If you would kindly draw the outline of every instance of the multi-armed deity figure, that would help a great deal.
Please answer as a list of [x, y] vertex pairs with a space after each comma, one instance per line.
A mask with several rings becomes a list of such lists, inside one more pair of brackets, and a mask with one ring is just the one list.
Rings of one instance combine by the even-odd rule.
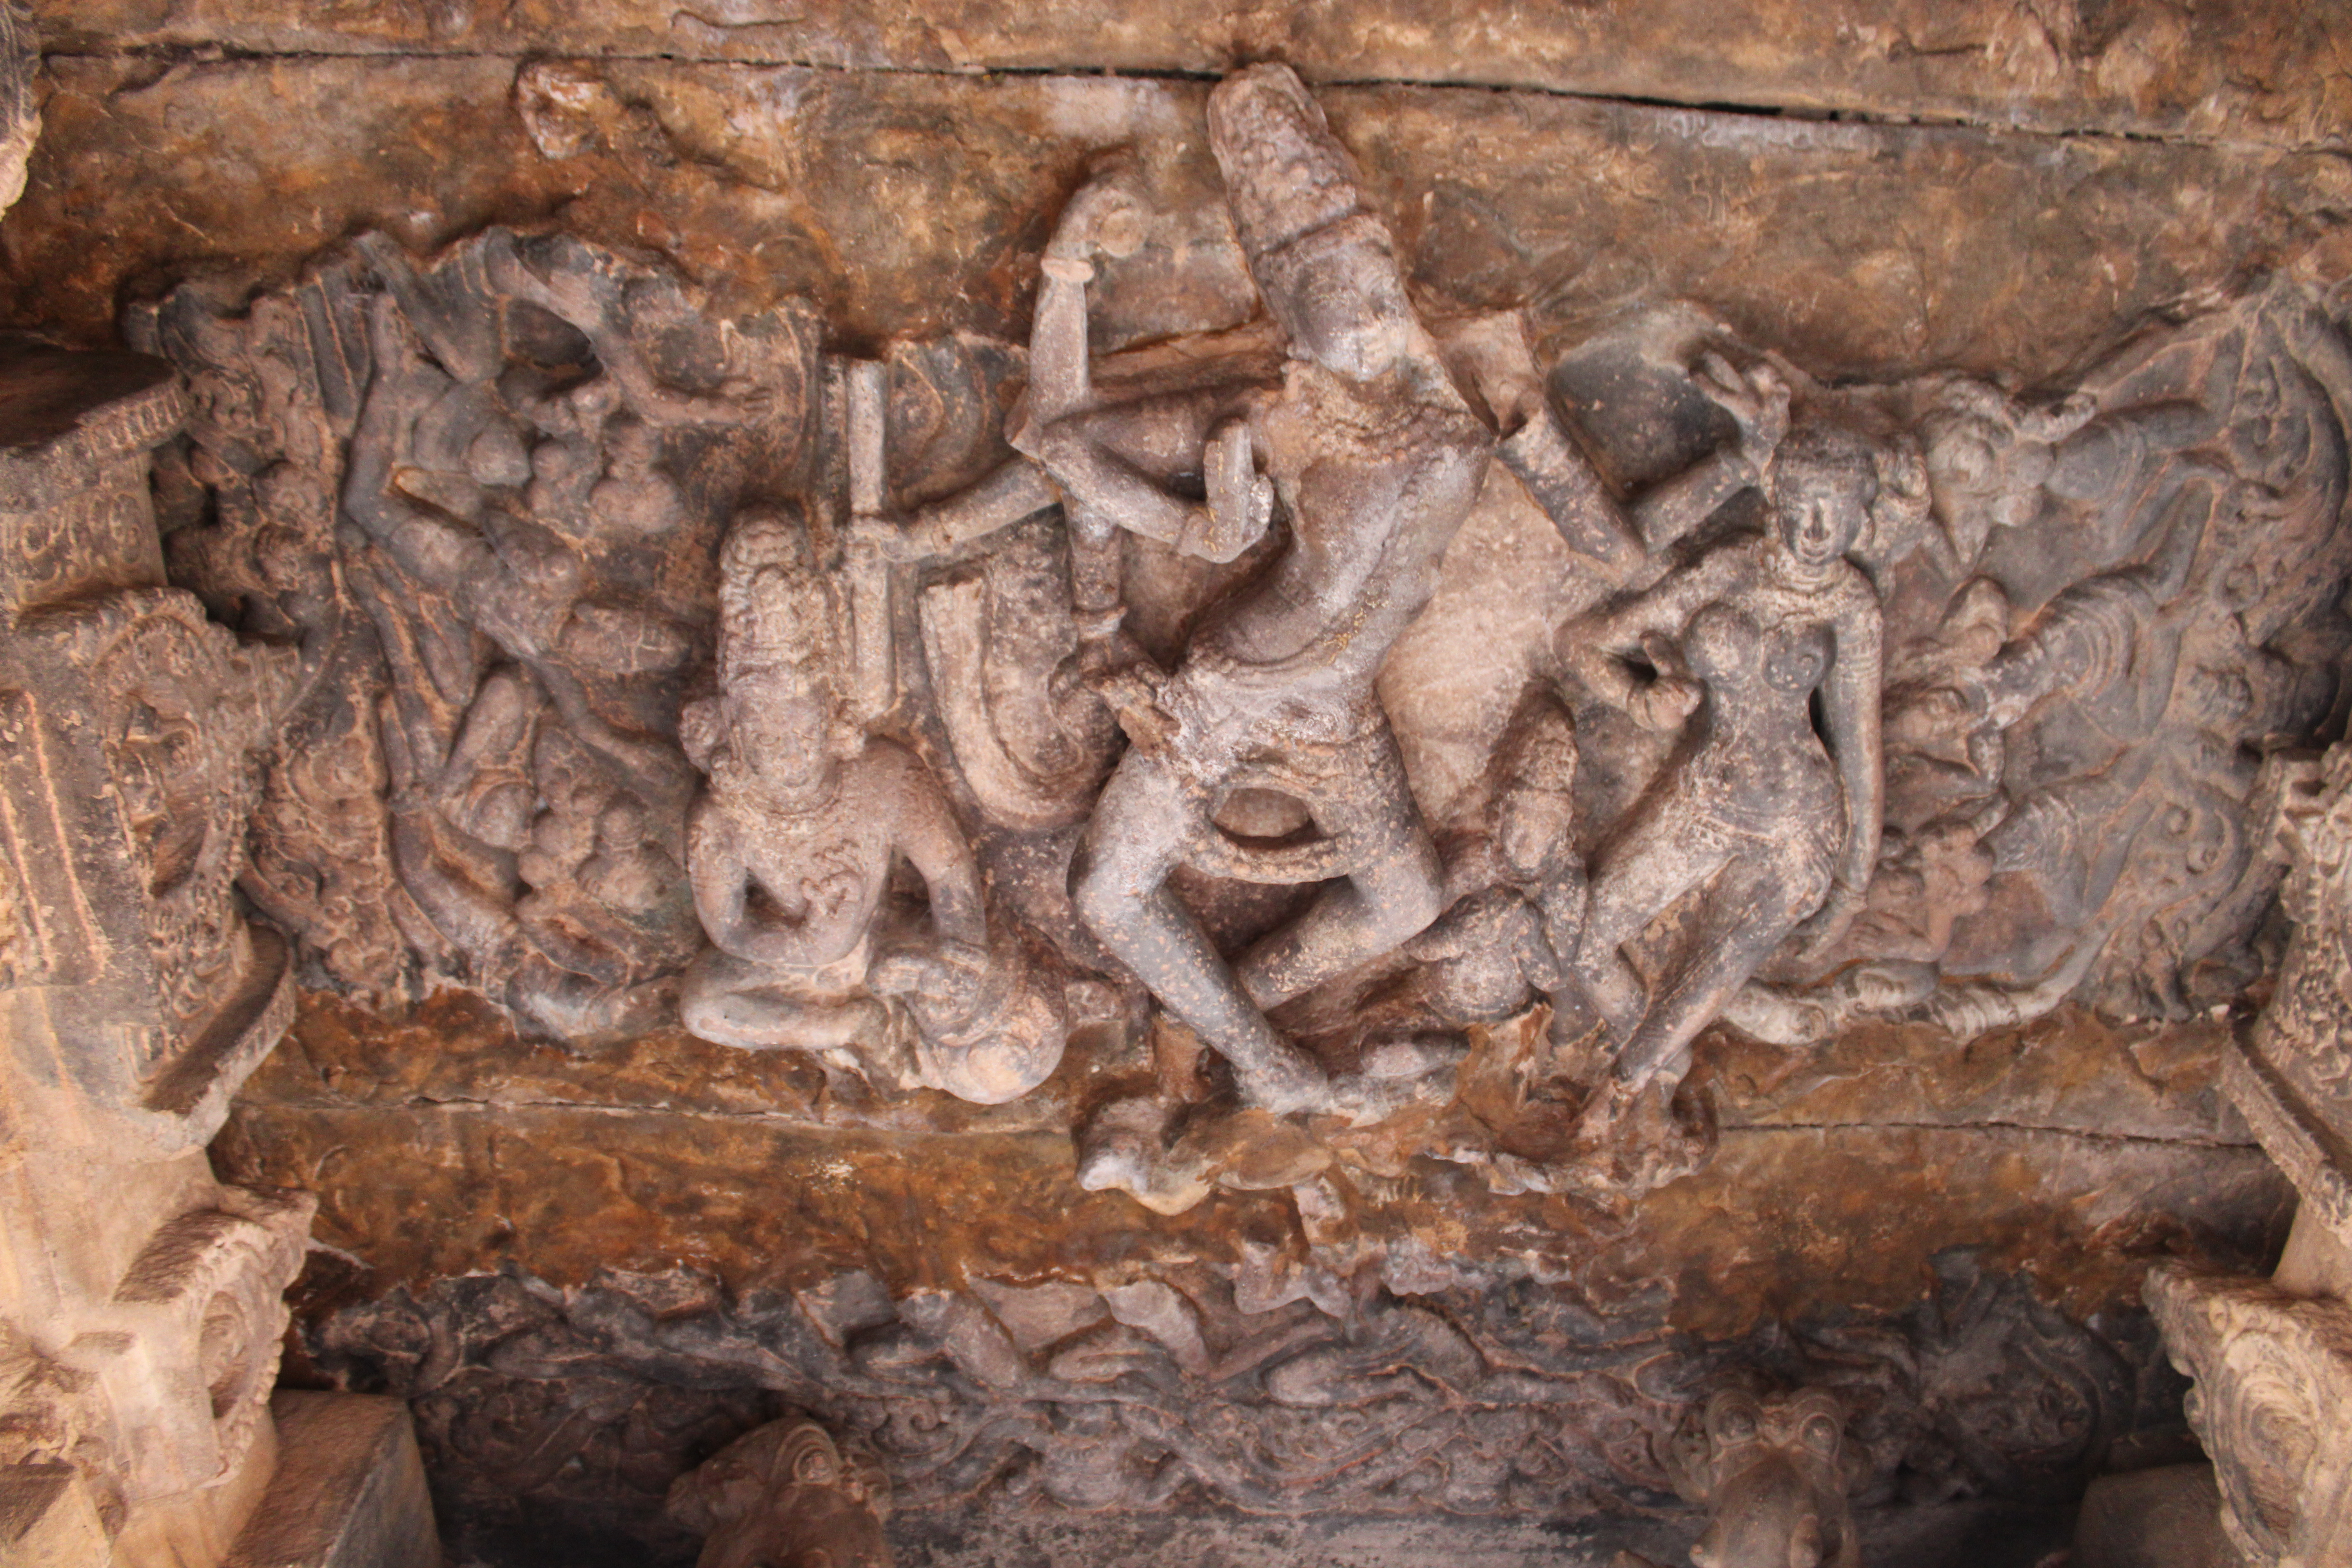
[[[1277, 385], [1258, 375], [1118, 399], [1088, 384], [1083, 295], [1093, 250], [1114, 246], [1133, 215], [1114, 185], [1081, 192], [1047, 253], [1029, 407], [1013, 437], [1051, 472], [1083, 526], [1108, 523], [1212, 561], [1237, 558], [1282, 517], [1289, 537], [1263, 574], [1208, 615], [1174, 674], [1108, 661], [1097, 676], [1134, 742], [1104, 790], [1073, 865], [1071, 889], [1081, 918], [1165, 1005], [1232, 1063], [1245, 1099], [1277, 1110], [1329, 1106], [1339, 1098], [1318, 1066], [1277, 1035], [1262, 1012], [1404, 942], [1440, 910], [1442, 871], [1373, 684], [1385, 654], [1433, 593], [1440, 556], [1475, 500], [1493, 438], [1455, 389], [1407, 300], [1389, 232], [1363, 205], [1346, 155], [1296, 75], [1270, 65], [1239, 72], [1211, 94], [1210, 137], [1255, 279], [1288, 345]], [[1167, 885], [1178, 867], [1262, 884], [1328, 883], [1305, 911], [1228, 964]], [[1245, 838], [1219, 825], [1220, 813], [1242, 791], [1303, 805], [1308, 824], [1286, 838]], [[1204, 477], [1205, 504], [1178, 488], [1186, 474]]]
[[[992, 956], [978, 868], [939, 784], [918, 756], [892, 742], [867, 739], [849, 717], [841, 610], [831, 578], [813, 568], [803, 531], [782, 516], [755, 514], [736, 521], [722, 549], [718, 695], [689, 714], [688, 743], [711, 781], [689, 816], [688, 855], [696, 906], [713, 944], [687, 970], [680, 1006], [686, 1027], [706, 1039], [751, 1049], [801, 1048], [891, 1087], [920, 1082], [987, 1104], [1014, 1099], [1045, 1079], [1061, 1057], [1062, 1023], [1013, 958]], [[928, 914], [890, 907], [892, 873], [903, 860], [923, 879]], [[882, 996], [899, 997], [914, 1018], [913, 1063], [889, 1060], [899, 1036]]]

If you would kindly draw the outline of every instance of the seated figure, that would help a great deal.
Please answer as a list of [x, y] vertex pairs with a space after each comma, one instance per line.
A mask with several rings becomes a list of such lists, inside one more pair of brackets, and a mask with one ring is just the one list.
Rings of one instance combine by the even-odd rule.
[[[713, 944], [687, 970], [680, 1004], [684, 1025], [701, 1038], [750, 1049], [799, 1048], [891, 1088], [924, 1083], [985, 1104], [1018, 1098], [1052, 1072], [1064, 1037], [1059, 1013], [1032, 984], [1015, 950], [992, 954], [977, 866], [939, 784], [923, 762], [901, 745], [864, 736], [849, 721], [844, 697], [841, 617], [831, 584], [808, 565], [801, 530], [784, 519], [763, 515], [738, 522], [723, 548], [718, 694], [688, 715], [686, 742], [710, 777], [688, 820], [688, 867], [698, 915]], [[921, 879], [929, 908], [922, 914], [892, 906], [892, 875], [903, 861]], [[912, 1057], [885, 996], [900, 999], [913, 1024]]]

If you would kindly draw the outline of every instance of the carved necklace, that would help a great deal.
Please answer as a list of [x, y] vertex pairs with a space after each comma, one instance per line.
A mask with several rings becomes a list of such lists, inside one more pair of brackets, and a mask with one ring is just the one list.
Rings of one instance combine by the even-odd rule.
[[803, 820], [827, 811], [840, 796], [844, 771], [836, 763], [820, 791], [807, 797], [790, 792], [767, 781], [765, 777], [730, 754], [719, 760], [712, 771], [721, 795], [733, 806], [762, 822], [780, 817]]

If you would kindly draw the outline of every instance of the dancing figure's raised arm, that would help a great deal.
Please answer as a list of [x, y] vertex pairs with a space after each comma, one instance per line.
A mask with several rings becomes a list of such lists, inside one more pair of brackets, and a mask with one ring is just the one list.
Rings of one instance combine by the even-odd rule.
[[1097, 406], [1089, 355], [1087, 288], [1094, 274], [1093, 256], [1130, 254], [1140, 241], [1140, 216], [1135, 198], [1116, 175], [1093, 182], [1072, 199], [1042, 260], [1043, 280], [1033, 327], [1029, 388], [1009, 430], [1012, 446], [1036, 458], [1064, 493], [1074, 535], [1083, 542], [1101, 543], [1118, 528], [1213, 562], [1230, 562], [1262, 537], [1272, 517], [1273, 484], [1257, 473], [1246, 424], [1234, 419], [1207, 433], [1202, 468], [1207, 492], [1205, 505], [1175, 493], [1106, 446], [1097, 423], [1118, 416]]

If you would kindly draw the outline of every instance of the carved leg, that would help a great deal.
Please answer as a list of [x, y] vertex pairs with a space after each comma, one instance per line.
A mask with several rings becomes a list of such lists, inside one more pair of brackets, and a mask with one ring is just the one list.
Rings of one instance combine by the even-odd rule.
[[872, 997], [851, 996], [835, 1000], [793, 996], [780, 989], [775, 973], [711, 948], [698, 957], [684, 974], [680, 996], [680, 1017], [687, 1030], [699, 1038], [744, 1049], [799, 1049], [815, 1052], [879, 1045], [887, 1024], [887, 1009]]
[[1810, 864], [1796, 866], [1740, 857], [1731, 860], [1707, 895], [1676, 962], [1660, 979], [1638, 1027], [1621, 1047], [1614, 1071], [1628, 1086], [1639, 1089], [1662, 1070], [1678, 1075], [1689, 1044], [1806, 915], [1820, 905], [1828, 889], [1827, 871]]
[[1189, 842], [1207, 828], [1202, 794], [1158, 757], [1130, 750], [1106, 785], [1072, 864], [1070, 890], [1074, 907], [1089, 930], [1139, 977], [1160, 1003], [1196, 1031], [1233, 1064], [1245, 1099], [1273, 1110], [1306, 1109], [1323, 1103], [1327, 1090], [1318, 1068], [1275, 1032], [1193, 919], [1165, 886]]
[[1729, 856], [1713, 835], [1698, 832], [1683, 814], [1671, 811], [1640, 811], [1633, 821], [1596, 858], [1586, 921], [1571, 968], [1616, 1042], [1627, 1042], [1639, 1026], [1650, 1004], [1645, 986], [1620, 950], [1675, 900], [1722, 868]]
[[1236, 967], [1244, 988], [1260, 1007], [1272, 1007], [1396, 948], [1429, 926], [1444, 910], [1443, 865], [1412, 795], [1394, 738], [1385, 726], [1339, 755], [1333, 783], [1323, 798], [1307, 803], [1320, 832], [1342, 847], [1352, 873], [1327, 888], [1299, 917], [1256, 942]]

